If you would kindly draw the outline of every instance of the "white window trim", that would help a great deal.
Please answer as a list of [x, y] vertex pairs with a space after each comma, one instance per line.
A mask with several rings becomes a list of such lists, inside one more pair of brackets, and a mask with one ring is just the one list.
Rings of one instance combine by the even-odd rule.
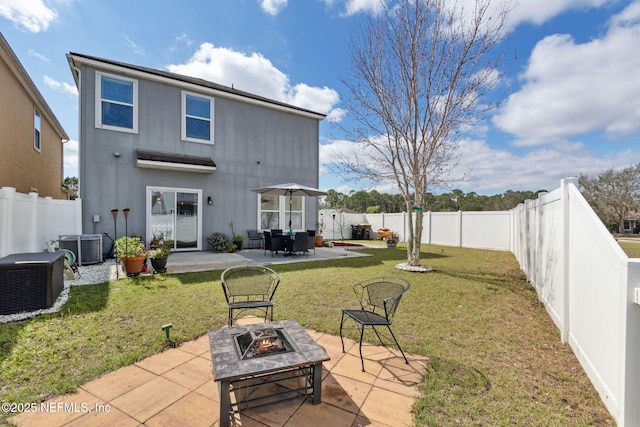
[[[279, 224], [281, 225], [278, 227], [284, 231], [289, 231], [289, 196], [279, 195], [279, 210], [262, 210], [260, 200], [261, 194], [257, 194], [258, 198], [257, 207], [258, 205], [257, 214], [257, 222], [259, 230], [263, 231], [261, 217], [262, 212], [278, 212]], [[300, 211], [296, 210], [291, 212], [301, 212], [301, 219], [302, 228], [293, 228], [293, 231], [306, 231], [305, 227], [306, 221], [306, 196], [297, 196], [302, 198], [301, 204], [302, 210]]]
[[[214, 98], [202, 94], [186, 91], [182, 91], [181, 102], [181, 138], [183, 141], [209, 144], [214, 144], [214, 123], [215, 117], [214, 102]], [[187, 137], [186, 122], [187, 117], [186, 110], [186, 99], [187, 95], [209, 100], [210, 104], [210, 139], [208, 140], [190, 137]], [[201, 120], [203, 118], [197, 117]]]
[[[95, 92], [95, 128], [131, 133], [138, 133], [138, 80], [125, 77], [100, 71], [96, 71]], [[103, 76], [106, 77], [133, 83], [133, 128], [128, 128], [102, 124], [102, 108], [101, 85]], [[113, 101], [108, 102], [117, 103]]]
[[[34, 131], [33, 136], [34, 134], [33, 144], [34, 148], [37, 152], [41, 153], [42, 141], [42, 116], [38, 110], [38, 109], [34, 107], [34, 117], [33, 115], [34, 123]], [[36, 121], [35, 119], [37, 115], [40, 118], [39, 123], [39, 128], [36, 128]], [[36, 142], [35, 133], [37, 129], [39, 136], [38, 145], [36, 145]]]
[[195, 188], [166, 187], [160, 186], [146, 186], [146, 201], [145, 199], [146, 212], [145, 216], [146, 232], [147, 239], [146, 244], [149, 245], [152, 237], [151, 212], [152, 212], [151, 197], [152, 192], [157, 191], [183, 192], [190, 193], [197, 193], [197, 198], [198, 207], [200, 210], [197, 219], [197, 246], [194, 248], [176, 248], [175, 252], [186, 251], [202, 251], [203, 201], [203, 190]]

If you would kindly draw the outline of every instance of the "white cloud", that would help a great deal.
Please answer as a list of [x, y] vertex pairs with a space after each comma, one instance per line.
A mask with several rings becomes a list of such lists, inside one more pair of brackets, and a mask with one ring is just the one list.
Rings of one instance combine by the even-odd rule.
[[[336, 91], [325, 86], [322, 88], [309, 86], [303, 83], [301, 83], [296, 85], [286, 93], [285, 102], [289, 103], [296, 106], [326, 114], [332, 110], [333, 106], [337, 104], [340, 99], [339, 95]], [[336, 118], [340, 117], [339, 112], [334, 114]]]
[[[460, 176], [467, 174], [466, 181], [451, 182], [451, 188], [459, 188], [466, 192], [474, 191], [479, 194], [498, 194], [510, 189], [516, 191], [535, 191], [543, 189], [550, 191], [558, 187], [561, 179], [581, 174], [596, 175], [612, 167], [619, 167], [633, 164], [633, 160], [640, 158], [640, 149], [602, 155], [590, 151], [581, 144], [577, 143], [532, 149], [521, 154], [491, 147], [485, 140], [469, 140], [462, 143], [460, 161], [453, 175]], [[326, 182], [334, 186], [353, 184], [382, 192], [396, 193], [395, 185], [391, 182], [365, 183], [358, 181], [341, 180], [330, 165], [342, 156], [353, 158], [362, 155], [363, 145], [341, 140], [335, 140], [320, 146], [320, 170], [321, 182]], [[430, 188], [430, 191], [437, 191], [437, 188]]]
[[[337, 91], [327, 87], [314, 87], [301, 83], [292, 86], [289, 77], [274, 66], [269, 60], [259, 53], [248, 54], [221, 47], [216, 47], [210, 43], [203, 43], [190, 59], [184, 64], [174, 64], [166, 66], [169, 71], [200, 78], [228, 86], [232, 86], [236, 89], [252, 93], [314, 111], [325, 114], [329, 114], [340, 99]], [[336, 113], [335, 117], [340, 117], [340, 113]]]
[[54, 79], [50, 77], [45, 75], [43, 78], [44, 83], [49, 87], [59, 92], [64, 93], [70, 95], [77, 96], [78, 92], [76, 86], [65, 82], [61, 82]]
[[175, 40], [176, 42], [183, 43], [187, 46], [192, 46], [194, 42], [188, 34], [184, 33], [180, 34], [182, 35], [176, 37]]
[[358, 13], [369, 13], [376, 14], [382, 12], [388, 0], [347, 0], [345, 6], [345, 13], [347, 16], [354, 15]]
[[124, 36], [125, 40], [125, 44], [129, 50], [131, 52], [139, 56], [145, 56], [145, 52], [144, 49], [137, 44], [126, 35]]
[[47, 30], [52, 21], [56, 19], [57, 15], [56, 11], [46, 6], [42, 0], [0, 0], [0, 15], [12, 22], [18, 27], [34, 33]]
[[260, 3], [262, 9], [267, 13], [273, 16], [277, 15], [283, 8], [287, 6], [287, 0], [261, 0]]
[[64, 173], [65, 177], [70, 176], [74, 176], [78, 177], [78, 161], [79, 157], [78, 146], [79, 146], [78, 141], [71, 139], [63, 145], [64, 157]]
[[[488, 6], [488, 16], [496, 16], [498, 12], [506, 5], [511, 8], [508, 18], [508, 28], [514, 28], [519, 24], [527, 22], [537, 25], [542, 24], [559, 15], [569, 10], [581, 10], [600, 7], [608, 3], [615, 3], [617, 0], [557, 0], [551, 1], [529, 0], [521, 0], [517, 1], [509, 0], [492, 0]], [[461, 7], [469, 15], [473, 14], [476, 8], [476, 0], [463, 0], [459, 2], [449, 2], [444, 6]]]
[[342, 121], [343, 117], [347, 114], [347, 110], [340, 108], [334, 108], [329, 112], [327, 116], [327, 120], [331, 123], [338, 123]]
[[30, 56], [33, 56], [43, 61], [44, 62], [50, 62], [50, 59], [44, 55], [37, 52], [32, 49], [30, 49], [29, 48], [28, 53]]
[[596, 175], [611, 167], [631, 164], [632, 160], [640, 157], [639, 149], [603, 155], [589, 151], [582, 144], [577, 143], [538, 148], [520, 154], [490, 147], [486, 141], [465, 141], [459, 166], [459, 172], [470, 171], [466, 182], [454, 184], [454, 187], [463, 188], [482, 194], [495, 194], [503, 192], [508, 189], [536, 191], [541, 189], [552, 190], [558, 187], [561, 179], [581, 174]]
[[569, 35], [552, 35], [540, 41], [533, 50], [528, 66], [521, 77], [524, 83], [521, 89], [509, 97], [503, 109], [494, 121], [500, 128], [520, 138], [519, 145], [531, 145], [553, 142], [594, 131], [604, 131], [613, 136], [640, 130], [640, 74], [640, 56], [632, 54], [640, 43], [640, 25], [630, 22], [632, 16], [635, 23], [640, 12], [637, 2], [612, 20], [612, 25], [604, 37], [577, 45]]

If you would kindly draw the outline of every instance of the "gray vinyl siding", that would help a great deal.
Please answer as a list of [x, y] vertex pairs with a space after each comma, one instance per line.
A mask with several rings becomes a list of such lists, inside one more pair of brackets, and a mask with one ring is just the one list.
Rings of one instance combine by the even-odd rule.
[[[146, 186], [154, 186], [202, 189], [203, 249], [207, 250], [206, 237], [217, 230], [230, 234], [228, 223], [233, 220], [236, 233], [246, 235], [247, 228], [258, 228], [258, 196], [250, 189], [268, 185], [291, 182], [317, 187], [319, 162], [319, 120], [301, 115], [218, 96], [214, 98], [214, 145], [181, 141], [181, 87], [138, 78], [138, 134], [99, 129], [95, 128], [95, 69], [83, 64], [80, 76], [80, 195], [83, 201], [83, 232], [88, 233], [102, 233], [106, 230], [113, 237], [113, 221], [110, 214], [111, 208], [131, 208], [127, 227], [129, 234], [135, 233], [146, 238]], [[136, 166], [136, 152], [137, 148], [176, 154], [210, 157], [215, 161], [218, 169], [210, 174], [143, 169]], [[316, 198], [306, 198], [306, 228], [315, 229], [317, 205]], [[121, 213], [117, 225], [119, 235], [124, 234], [124, 220]], [[93, 223], [93, 217], [97, 214], [101, 217], [100, 223]], [[212, 197], [213, 205], [206, 204], [207, 197]], [[191, 87], [188, 92], [199, 93]], [[204, 96], [212, 96], [203, 90]]]

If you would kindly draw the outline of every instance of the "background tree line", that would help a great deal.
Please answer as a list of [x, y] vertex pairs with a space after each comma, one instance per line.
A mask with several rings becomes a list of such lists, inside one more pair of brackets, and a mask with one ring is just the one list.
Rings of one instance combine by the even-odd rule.
[[624, 233], [624, 221], [640, 217], [640, 163], [619, 170], [609, 169], [597, 176], [579, 175], [579, 183], [583, 195], [593, 209], [605, 225], [611, 230], [616, 230], [620, 233]]
[[[546, 190], [530, 191], [513, 191], [509, 190], [504, 193], [489, 196], [485, 195], [479, 195], [475, 192], [465, 193], [461, 190], [455, 189], [448, 193], [439, 194], [427, 193], [423, 208], [423, 212], [472, 211], [501, 211], [511, 209], [528, 199], [536, 199], [539, 193]], [[375, 190], [368, 192], [362, 190], [358, 191], [352, 191], [346, 194], [331, 189], [320, 203], [320, 208], [331, 209], [345, 208], [364, 213], [385, 213], [402, 212], [406, 210], [403, 196], [399, 194], [388, 194], [380, 193]]]

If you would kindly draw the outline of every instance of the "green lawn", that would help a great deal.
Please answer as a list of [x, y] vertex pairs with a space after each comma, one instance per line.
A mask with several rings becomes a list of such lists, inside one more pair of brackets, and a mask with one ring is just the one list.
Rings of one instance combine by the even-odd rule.
[[[369, 277], [395, 275], [410, 280], [411, 288], [402, 301], [395, 318], [393, 328], [405, 351], [426, 356], [431, 359], [414, 412], [416, 426], [473, 425], [582, 426], [614, 423], [569, 347], [560, 343], [559, 333], [523, 276], [512, 253], [433, 246], [423, 246], [422, 261], [435, 269], [433, 273], [422, 274], [402, 272], [394, 268], [395, 264], [406, 260], [406, 250], [401, 245], [396, 249], [362, 249], [374, 256], [317, 262], [308, 262], [274, 266], [282, 281], [275, 298], [275, 319], [296, 319], [302, 326], [338, 335], [342, 308], [357, 304], [350, 284]], [[126, 278], [112, 283], [72, 288], [69, 301], [60, 312], [21, 322], [0, 325], [0, 402], [37, 402], [69, 391], [105, 373], [204, 334], [209, 329], [226, 324], [227, 310], [219, 281], [220, 271], [202, 273]], [[167, 342], [161, 326], [172, 322], [171, 342]], [[375, 343], [375, 336], [367, 335], [365, 339]], [[1, 414], [0, 424], [9, 414]]]
[[633, 258], [640, 258], [640, 241], [636, 242], [630, 241], [629, 242], [625, 241], [619, 241], [618, 243], [627, 255], [628, 257]]

